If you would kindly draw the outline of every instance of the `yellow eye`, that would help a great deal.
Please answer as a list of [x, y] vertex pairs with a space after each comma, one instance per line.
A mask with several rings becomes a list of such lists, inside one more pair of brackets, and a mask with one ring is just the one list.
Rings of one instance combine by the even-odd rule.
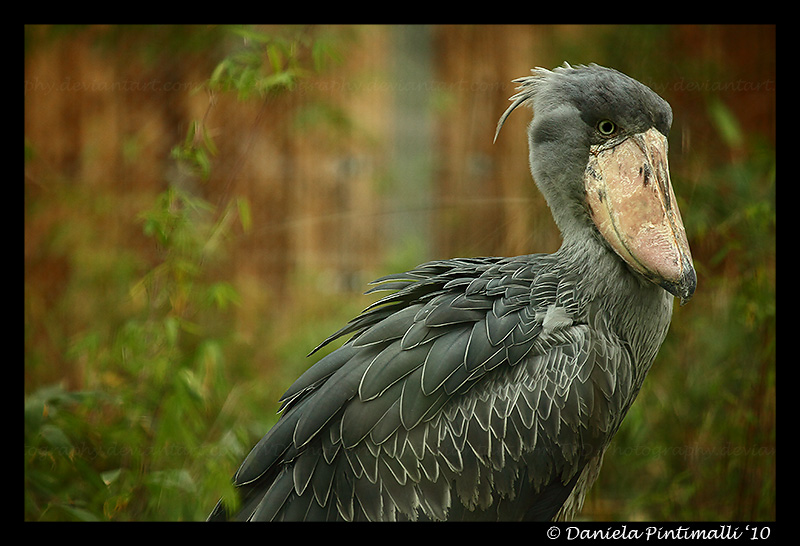
[[616, 124], [610, 120], [605, 119], [598, 122], [596, 126], [597, 130], [601, 136], [606, 137], [612, 136], [616, 133], [618, 129]]

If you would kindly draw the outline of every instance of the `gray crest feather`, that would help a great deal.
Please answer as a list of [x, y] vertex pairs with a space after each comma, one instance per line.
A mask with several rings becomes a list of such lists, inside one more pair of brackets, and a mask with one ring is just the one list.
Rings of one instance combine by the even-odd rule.
[[522, 104], [527, 103], [534, 97], [540, 84], [554, 73], [574, 68], [565, 61], [562, 66], [557, 68], [553, 71], [541, 67], [537, 67], [531, 70], [532, 75], [515, 79], [511, 82], [521, 84], [516, 90], [518, 92], [509, 98], [512, 103], [501, 116], [498, 122], [493, 142], [495, 142], [504, 123], [513, 110]]

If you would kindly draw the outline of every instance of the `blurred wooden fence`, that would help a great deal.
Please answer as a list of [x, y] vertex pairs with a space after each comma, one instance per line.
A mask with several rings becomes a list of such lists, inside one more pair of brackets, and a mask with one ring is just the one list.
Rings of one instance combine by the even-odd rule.
[[[25, 64], [25, 136], [40, 160], [26, 170], [26, 201], [35, 201], [44, 195], [49, 184], [68, 181], [92, 192], [109, 192], [121, 199], [118, 230], [139, 233], [134, 218], [149, 196], [175, 181], [175, 166], [168, 151], [183, 139], [190, 120], [203, 118], [219, 149], [209, 182], [197, 184], [196, 191], [218, 205], [235, 196], [246, 196], [253, 208], [253, 231], [236, 239], [232, 262], [278, 286], [293, 267], [332, 271], [341, 283], [384, 260], [386, 251], [412, 237], [424, 258], [472, 254], [513, 254], [556, 249], [558, 237], [548, 211], [529, 178], [524, 128], [531, 117], [526, 110], [512, 116], [497, 144], [491, 144], [495, 125], [515, 87], [509, 80], [527, 74], [531, 66], [560, 64], [556, 41], [577, 44], [593, 27], [460, 26], [412, 27], [368, 26], [324, 28], [341, 38], [343, 62], [301, 83], [299, 90], [276, 99], [239, 102], [232, 96], [218, 96], [210, 110], [208, 94], [191, 91], [205, 81], [224, 52], [214, 48], [182, 49], [173, 42], [204, 29], [174, 30], [165, 38], [165, 30], [95, 27], [47, 39], [52, 29], [31, 29]], [[26, 224], [26, 266], [35, 268], [37, 242], [45, 228]], [[679, 27], [658, 43], [699, 42], [694, 27]], [[658, 72], [651, 68], [634, 75], [658, 87]], [[679, 100], [684, 89], [663, 86], [669, 98]], [[737, 100], [759, 99], [756, 93], [740, 93]], [[731, 33], [722, 33], [717, 42], [727, 43]], [[705, 138], [701, 128], [695, 128], [693, 138]], [[754, 119], [769, 118], [756, 108]], [[762, 41], [775, 36], [761, 31]], [[726, 55], [745, 54], [733, 48]]]
[[[253, 210], [253, 230], [237, 237], [231, 261], [236, 267], [278, 286], [294, 267], [335, 272], [336, 282], [345, 283], [384, 260], [386, 251], [412, 236], [424, 259], [462, 254], [503, 254], [555, 249], [558, 239], [543, 201], [535, 193], [528, 172], [524, 129], [530, 113], [513, 117], [497, 145], [491, 144], [495, 125], [514, 89], [510, 79], [528, 73], [538, 36], [523, 27], [371, 27], [325, 30], [348, 34], [341, 64], [303, 81], [297, 91], [274, 99], [238, 102], [232, 94], [216, 96], [210, 109], [207, 93], [191, 91], [208, 78], [216, 60], [211, 55], [162, 53], [149, 62], [141, 57], [149, 39], [145, 32], [116, 35], [112, 46], [105, 44], [113, 30], [101, 27], [31, 44], [25, 60], [25, 136], [39, 160], [26, 170], [26, 201], [42, 200], [50, 184], [67, 183], [110, 196], [117, 213], [121, 242], [137, 238], [140, 228], [134, 219], [149, 197], [177, 180], [170, 149], [183, 140], [190, 120], [202, 119], [219, 149], [208, 182], [194, 182], [193, 191], [220, 206], [233, 196], [246, 196]], [[36, 246], [53, 216], [26, 225], [26, 266], [57, 274], [48, 263], [38, 264]], [[34, 29], [33, 37], [48, 29]]]

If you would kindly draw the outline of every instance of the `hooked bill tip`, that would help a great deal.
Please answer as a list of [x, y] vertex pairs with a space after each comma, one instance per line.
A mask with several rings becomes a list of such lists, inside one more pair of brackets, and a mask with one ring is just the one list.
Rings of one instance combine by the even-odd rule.
[[680, 305], [683, 306], [691, 300], [697, 287], [697, 279], [696, 272], [691, 262], [684, 264], [684, 270], [680, 279], [676, 281], [671, 281], [663, 280], [659, 283], [661, 287], [674, 296], [680, 298]]
[[697, 283], [697, 279], [696, 272], [693, 266], [690, 266], [685, 273], [681, 283], [683, 290], [680, 296], [680, 305], [683, 306], [691, 300], [696, 289]]

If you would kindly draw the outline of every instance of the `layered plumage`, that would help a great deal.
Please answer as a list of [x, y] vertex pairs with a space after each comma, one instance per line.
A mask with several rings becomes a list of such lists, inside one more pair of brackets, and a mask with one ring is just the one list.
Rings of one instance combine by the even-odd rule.
[[[596, 477], [606, 448], [634, 399], [668, 329], [673, 296], [637, 272], [618, 256], [595, 228], [584, 204], [557, 215], [565, 242], [557, 253], [503, 258], [452, 259], [427, 263], [407, 272], [378, 279], [374, 290], [392, 291], [323, 343], [353, 333], [351, 339], [310, 368], [283, 395], [282, 417], [250, 453], [234, 477], [242, 503], [234, 515], [218, 504], [209, 519], [296, 520], [372, 520], [548, 519], [569, 517], [581, 507], [585, 493]], [[595, 88], [605, 77], [640, 94], [642, 85], [614, 71], [592, 67], [570, 68], [535, 73], [544, 82], [582, 70], [593, 70]], [[552, 208], [575, 192], [566, 182], [537, 180]], [[551, 155], [531, 126], [532, 171], [540, 161], [564, 161]], [[590, 136], [580, 154], [584, 166], [588, 163]], [[663, 109], [662, 101], [648, 89], [652, 104]], [[548, 139], [558, 140], [557, 131], [551, 129]], [[582, 96], [594, 96], [591, 91], [580, 87]], [[581, 139], [570, 134], [570, 147]], [[574, 86], [587, 77], [580, 72]], [[546, 99], [558, 107], [558, 97]]]

